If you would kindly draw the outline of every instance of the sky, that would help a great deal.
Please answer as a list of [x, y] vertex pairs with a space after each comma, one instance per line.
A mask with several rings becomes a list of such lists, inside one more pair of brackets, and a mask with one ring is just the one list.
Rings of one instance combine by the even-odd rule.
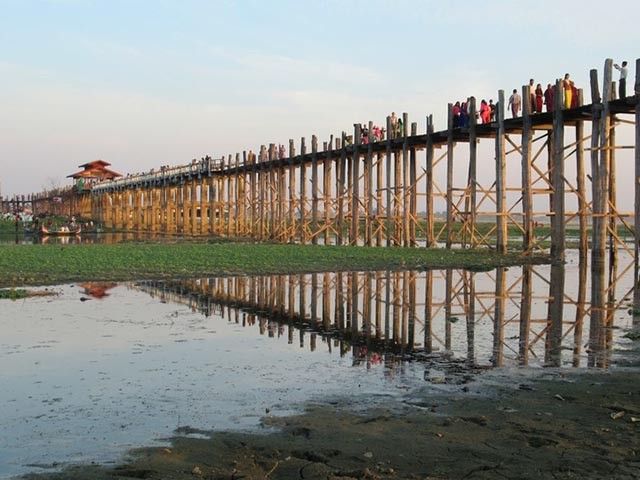
[[113, 169], [125, 174], [142, 172], [164, 165], [179, 165], [208, 154], [216, 158], [269, 144], [318, 135], [320, 142], [342, 131], [352, 131], [354, 122], [383, 123], [391, 111], [407, 112], [423, 132], [426, 115], [433, 114], [437, 131], [445, 128], [447, 103], [471, 96], [496, 99], [498, 88], [509, 92], [533, 79], [545, 85], [568, 72], [587, 93], [589, 69], [602, 67], [606, 58], [630, 61], [628, 92], [633, 90], [636, 58], [640, 57], [639, 3], [635, 0], [606, 3], [591, 0], [563, 1], [468, 0], [463, 2], [391, 0], [269, 0], [221, 1], [187, 0], [0, 0], [0, 195], [26, 194], [69, 184], [68, 176], [84, 163], [100, 158], [111, 163]]

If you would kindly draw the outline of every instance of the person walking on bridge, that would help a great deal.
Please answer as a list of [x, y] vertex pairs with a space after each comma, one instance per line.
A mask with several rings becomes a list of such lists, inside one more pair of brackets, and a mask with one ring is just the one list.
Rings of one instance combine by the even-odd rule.
[[622, 99], [626, 98], [626, 80], [628, 72], [627, 61], [623, 61], [621, 66], [617, 64], [613, 64], [615, 68], [620, 71], [619, 88], [619, 98]]
[[522, 99], [520, 95], [518, 94], [517, 89], [514, 89], [512, 94], [509, 99], [509, 106], [511, 109], [512, 114], [512, 118], [517, 118], [520, 110], [521, 108]]

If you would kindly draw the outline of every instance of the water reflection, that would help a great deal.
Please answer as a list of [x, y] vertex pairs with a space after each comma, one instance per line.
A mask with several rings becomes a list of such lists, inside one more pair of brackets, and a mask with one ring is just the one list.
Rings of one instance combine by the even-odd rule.
[[100, 233], [84, 233], [80, 235], [57, 236], [27, 235], [22, 234], [18, 235], [0, 235], [0, 244], [23, 244], [25, 245], [32, 244], [109, 244], [150, 240], [157, 241], [175, 241], [177, 237], [173, 235], [169, 236], [157, 233], [133, 232], [102, 232]]
[[[586, 366], [609, 367], [617, 327], [629, 326], [630, 288], [619, 298], [615, 294], [628, 287], [621, 281], [615, 286], [615, 276], [588, 281], [585, 261], [575, 265], [500, 268], [489, 272], [476, 272], [454, 269], [422, 272], [349, 272], [138, 282], [134, 286], [165, 302], [181, 303], [206, 316], [219, 315], [237, 324], [258, 329], [261, 336], [286, 337], [288, 342], [315, 351], [321, 345], [329, 352], [336, 352], [341, 356], [351, 355], [355, 364], [374, 364], [445, 356], [464, 360], [470, 366], [536, 365], [541, 366]], [[591, 304], [585, 301], [587, 288], [600, 289], [607, 283], [607, 295], [593, 295]], [[616, 312], [621, 312], [620, 325], [614, 325]], [[585, 337], [583, 326], [588, 321]]]

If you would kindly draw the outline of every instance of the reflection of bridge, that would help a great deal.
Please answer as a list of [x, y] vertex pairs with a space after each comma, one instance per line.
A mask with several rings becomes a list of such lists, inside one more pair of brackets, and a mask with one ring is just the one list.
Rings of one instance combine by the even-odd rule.
[[[612, 349], [614, 313], [626, 299], [613, 280], [609, 283], [605, 302], [596, 306], [587, 303], [586, 263], [582, 261], [576, 275], [577, 290], [565, 289], [561, 267], [529, 266], [484, 272], [452, 270], [420, 272], [373, 272], [327, 273], [254, 277], [234, 277], [176, 281], [145, 281], [137, 283], [136, 287], [162, 299], [182, 303], [208, 316], [215, 313], [243, 325], [259, 324], [260, 334], [283, 335], [288, 325], [288, 342], [292, 344], [297, 329], [301, 348], [308, 334], [312, 351], [317, 347], [317, 336], [321, 337], [329, 349], [339, 346], [341, 355], [353, 348], [354, 356], [379, 359], [390, 353], [411, 356], [450, 352], [473, 363], [489, 363], [497, 367], [510, 362], [527, 364], [531, 361], [555, 366], [568, 362], [578, 367], [586, 354], [588, 364], [605, 367]], [[564, 350], [572, 352], [570, 358], [562, 358]], [[593, 289], [599, 282], [590, 282]]]
[[[583, 105], [581, 91], [577, 108], [562, 110], [562, 95], [555, 95], [556, 111], [530, 115], [528, 87], [523, 87], [524, 111], [522, 118], [504, 119], [505, 97], [500, 90], [496, 121], [477, 125], [475, 99], [471, 99], [469, 128], [454, 128], [453, 107], [449, 105], [448, 129], [436, 133], [430, 115], [423, 135], [404, 113], [403, 131], [379, 141], [365, 142], [360, 125], [355, 126], [352, 144], [347, 145], [345, 133], [320, 144], [313, 135], [309, 152], [304, 137], [298, 152], [290, 139], [287, 157], [273, 144], [259, 148], [258, 156], [250, 151], [216, 160], [208, 158], [187, 166], [155, 169], [151, 172], [93, 186], [89, 206], [94, 218], [116, 228], [197, 235], [247, 236], [285, 242], [384, 245], [414, 245], [423, 237], [428, 245], [460, 243], [472, 246], [488, 245], [504, 251], [508, 237], [516, 239], [525, 251], [543, 247], [549, 239], [554, 254], [561, 259], [565, 246], [565, 223], [574, 220], [579, 224], [579, 244], [584, 248], [587, 243], [587, 221], [593, 222], [592, 246], [597, 253], [604, 250], [607, 231], [615, 241], [619, 237], [618, 226], [636, 234], [630, 215], [619, 212], [616, 202], [616, 153], [625, 148], [635, 149], [636, 173], [640, 168], [637, 132], [635, 146], [616, 144], [616, 127], [631, 123], [638, 133], [640, 81], [636, 81], [636, 95], [617, 100], [611, 60], [605, 62], [602, 93], [596, 70], [591, 71], [591, 104]], [[537, 219], [550, 218], [551, 233], [533, 229]], [[436, 224], [434, 210], [440, 203], [446, 212], [442, 228]], [[478, 169], [478, 158], [484, 156], [491, 167]], [[46, 209], [46, 198], [35, 202], [37, 209]], [[387, 118], [387, 133], [392, 131], [391, 119]], [[468, 149], [456, 149], [457, 144], [468, 144]], [[562, 92], [561, 83], [556, 81], [556, 92]]]

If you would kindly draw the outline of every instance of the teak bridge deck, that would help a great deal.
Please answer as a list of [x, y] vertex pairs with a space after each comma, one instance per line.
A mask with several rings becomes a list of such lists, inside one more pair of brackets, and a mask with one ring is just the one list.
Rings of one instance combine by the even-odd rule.
[[[319, 149], [317, 137], [313, 135], [309, 150], [305, 138], [301, 138], [299, 153], [290, 139], [287, 158], [280, 158], [276, 144], [220, 159], [206, 158], [181, 167], [155, 169], [151, 172], [96, 184], [83, 193], [72, 187], [62, 192], [45, 192], [12, 200], [31, 203], [35, 211], [83, 214], [114, 228], [175, 234], [230, 236], [285, 242], [364, 245], [414, 246], [423, 241], [427, 246], [460, 244], [472, 248], [486, 246], [504, 252], [509, 242], [517, 242], [525, 252], [550, 247], [553, 258], [562, 262], [566, 245], [566, 224], [572, 221], [579, 226], [578, 246], [584, 253], [589, 245], [597, 258], [603, 258], [607, 243], [635, 252], [623, 239], [625, 229], [634, 239], [639, 239], [640, 188], [635, 180], [635, 212], [624, 214], [616, 206], [616, 151], [625, 148], [635, 149], [635, 179], [640, 178], [640, 142], [639, 123], [640, 76], [636, 75], [634, 95], [617, 100], [611, 60], [606, 60], [601, 94], [597, 70], [591, 70], [591, 103], [574, 108], [562, 109], [562, 95], [556, 94], [554, 112], [532, 114], [528, 86], [522, 88], [523, 116], [505, 120], [505, 91], [499, 91], [495, 122], [478, 125], [475, 98], [470, 99], [468, 128], [454, 128], [452, 104], [448, 107], [448, 129], [436, 133], [431, 115], [427, 117], [426, 133], [418, 135], [416, 123], [409, 124], [408, 114], [403, 114], [403, 130], [395, 137], [364, 143], [360, 124], [355, 124], [353, 135], [330, 139]], [[483, 139], [492, 139], [496, 145], [490, 180], [483, 185], [478, 170], [478, 151]], [[622, 123], [635, 124], [635, 145], [616, 145], [616, 127]], [[509, 168], [521, 171], [519, 185], [508, 185], [507, 157], [516, 157]], [[575, 159], [576, 181], [565, 176], [565, 164]], [[537, 218], [551, 227], [549, 235], [539, 235]], [[577, 205], [576, 211], [567, 211], [566, 202], [570, 196]], [[590, 157], [591, 175], [585, 174], [585, 151]], [[467, 144], [464, 155], [456, 154], [456, 144]], [[438, 201], [446, 211], [440, 218], [435, 215]], [[426, 152], [425, 164], [418, 164], [418, 151]], [[562, 84], [558, 79], [554, 91], [562, 93]], [[11, 208], [11, 200], [4, 201], [3, 212]], [[387, 133], [392, 131], [391, 119], [387, 117]], [[585, 123], [590, 124], [590, 134], [585, 135]], [[568, 126], [576, 134], [569, 140]], [[636, 61], [636, 72], [640, 71], [640, 59]], [[591, 240], [586, 231], [591, 224]]]

